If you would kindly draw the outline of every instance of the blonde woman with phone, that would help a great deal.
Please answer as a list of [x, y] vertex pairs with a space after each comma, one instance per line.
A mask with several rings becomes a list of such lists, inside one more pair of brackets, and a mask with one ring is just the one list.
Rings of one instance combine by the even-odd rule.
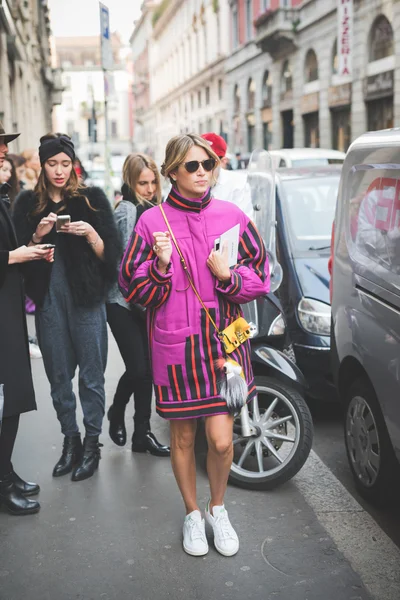
[[[122, 446], [126, 445], [125, 409], [132, 395], [134, 399], [134, 429], [131, 448], [133, 452], [149, 453], [156, 456], [165, 457], [170, 455], [169, 447], [160, 443], [152, 432], [150, 424], [153, 385], [149, 360], [145, 318], [145, 311], [139, 307], [131, 306], [125, 300], [116, 284], [109, 294], [107, 305], [107, 319], [125, 364], [126, 371], [119, 380], [112, 404], [107, 413], [110, 423], [109, 434], [115, 445]], [[128, 243], [131, 235], [142, 214], [161, 202], [160, 174], [154, 161], [145, 154], [131, 154], [126, 158], [123, 169], [122, 201], [117, 205], [114, 213], [124, 249]]]
[[[105, 407], [104, 374], [107, 356], [107, 331], [105, 302], [107, 294], [116, 279], [120, 248], [119, 238], [109, 201], [102, 190], [85, 186], [79, 181], [73, 166], [75, 155], [73, 142], [68, 136], [60, 134], [47, 134], [40, 139], [39, 155], [42, 169], [35, 189], [21, 192], [14, 203], [13, 218], [19, 241], [31, 247], [41, 244], [55, 244], [54, 263], [30, 265], [25, 272], [26, 291], [36, 305], [36, 330], [47, 376], [50, 382], [52, 399], [64, 438], [62, 454], [53, 470], [53, 476], [58, 477], [72, 472], [72, 481], [78, 481], [91, 477], [98, 467], [100, 456], [99, 441]], [[84, 417], [85, 438], [82, 444], [76, 416], [76, 401], [71, 382], [79, 366], [79, 395]]]

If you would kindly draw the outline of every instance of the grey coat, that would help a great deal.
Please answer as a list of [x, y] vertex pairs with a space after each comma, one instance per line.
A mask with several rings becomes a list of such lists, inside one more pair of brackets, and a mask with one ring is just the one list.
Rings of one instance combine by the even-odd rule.
[[[124, 251], [129, 241], [135, 226], [137, 218], [137, 207], [130, 200], [122, 200], [117, 206], [114, 212], [115, 219], [120, 236], [122, 246]], [[118, 281], [111, 289], [108, 295], [107, 303], [116, 303], [130, 311], [131, 308], [124, 298], [119, 289]], [[124, 252], [121, 254], [120, 261], [122, 259]]]

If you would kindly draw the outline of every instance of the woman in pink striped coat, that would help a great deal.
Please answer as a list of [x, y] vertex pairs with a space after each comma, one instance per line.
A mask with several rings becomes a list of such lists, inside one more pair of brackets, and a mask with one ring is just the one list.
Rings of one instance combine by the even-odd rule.
[[[125, 252], [120, 271], [120, 288], [127, 301], [148, 307], [148, 333], [158, 415], [170, 420], [171, 438], [171, 459], [174, 473], [186, 507], [186, 516], [183, 528], [183, 545], [186, 552], [198, 556], [206, 554], [208, 550], [204, 521], [197, 503], [194, 446], [197, 419], [204, 416], [208, 448], [207, 466], [211, 495], [204, 514], [214, 531], [214, 543], [220, 553], [226, 556], [234, 555], [239, 549], [238, 537], [229, 520], [224, 504], [224, 497], [233, 455], [232, 438], [232, 417], [219, 393], [219, 375], [215, 362], [224, 356], [223, 348], [210, 319], [216, 323], [220, 330], [225, 328], [241, 314], [239, 306], [269, 292], [268, 264], [264, 245], [255, 226], [237, 206], [212, 198], [212, 188], [219, 160], [209, 144], [198, 135], [178, 135], [168, 142], [162, 173], [173, 183], [170, 194], [163, 208], [203, 303], [207, 308], [207, 313], [191, 287], [159, 207], [148, 210], [138, 222]], [[214, 252], [214, 242], [223, 233], [239, 223], [239, 248], [236, 266], [229, 268], [227, 254]], [[256, 394], [250, 359], [250, 345], [247, 341], [229, 356], [242, 366], [251, 399]]]

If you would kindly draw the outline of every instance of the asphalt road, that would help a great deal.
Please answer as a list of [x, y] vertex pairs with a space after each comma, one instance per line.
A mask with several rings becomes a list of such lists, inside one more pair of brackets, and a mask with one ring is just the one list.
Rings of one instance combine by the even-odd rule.
[[342, 410], [340, 404], [327, 404], [314, 402], [309, 404], [313, 415], [315, 432], [313, 448], [320, 458], [328, 467], [349, 492], [377, 522], [391, 539], [400, 547], [400, 512], [396, 504], [380, 509], [375, 508], [361, 498], [355, 487], [352, 475], [349, 467], [344, 443]]
[[[273, 492], [253, 492], [229, 486], [226, 498], [226, 506], [239, 535], [241, 547], [237, 556], [227, 559], [215, 552], [209, 531], [210, 553], [204, 558], [189, 557], [182, 551], [181, 534], [184, 511], [168, 459], [132, 454], [129, 447], [118, 448], [108, 438], [106, 420], [102, 440], [104, 445], [99, 471], [88, 481], [73, 483], [68, 476], [53, 480], [51, 471], [60, 454], [62, 439], [51, 402], [42, 359], [32, 361], [39, 411], [23, 416], [14, 456], [14, 466], [21, 476], [37, 480], [41, 486], [40, 500], [42, 508], [39, 514], [22, 518], [0, 512], [0, 600], [112, 600], [130, 597], [139, 600], [210, 600], [214, 599], [313, 600], [400, 600], [400, 551], [392, 540], [398, 541], [399, 521], [392, 515], [375, 513], [368, 506], [366, 511], [355, 498], [344, 451], [337, 409], [314, 410], [316, 431], [314, 450], [300, 473], [291, 481]], [[110, 338], [109, 360], [106, 375], [107, 406], [111, 403], [116, 384], [123, 369], [114, 341]], [[205, 506], [209, 491], [205, 470], [205, 446], [200, 427], [197, 448], [199, 504]], [[155, 415], [152, 420], [153, 430], [162, 441], [168, 440], [168, 425]], [[127, 418], [128, 432], [132, 429], [130, 404]]]

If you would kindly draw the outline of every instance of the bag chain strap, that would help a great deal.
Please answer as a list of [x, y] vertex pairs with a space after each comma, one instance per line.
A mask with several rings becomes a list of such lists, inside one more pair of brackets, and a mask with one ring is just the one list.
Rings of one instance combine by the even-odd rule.
[[181, 263], [186, 274], [188, 278], [190, 284], [194, 292], [198, 299], [219, 336], [221, 338], [223, 335], [212, 318], [207, 308], [201, 298], [196, 288], [190, 273], [188, 269], [187, 264], [178, 244], [170, 225], [162, 205], [160, 205], [160, 209], [170, 234], [180, 258]]

